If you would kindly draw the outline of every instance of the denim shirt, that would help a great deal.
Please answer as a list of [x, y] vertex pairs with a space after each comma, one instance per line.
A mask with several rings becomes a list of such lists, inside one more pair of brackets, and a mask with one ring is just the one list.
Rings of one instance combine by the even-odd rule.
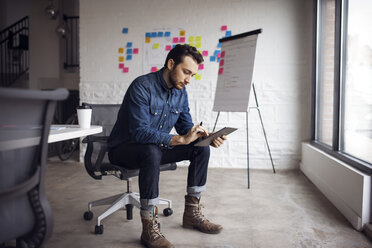
[[110, 150], [121, 144], [139, 143], [140, 144], [155, 144], [169, 148], [169, 143], [173, 135], [169, 134], [174, 126], [179, 135], [185, 135], [193, 126], [192, 118], [189, 112], [188, 99], [187, 92], [185, 87], [180, 90], [173, 88], [169, 89], [162, 75], [163, 69], [162, 70], [144, 75], [137, 78], [132, 82], [125, 95], [120, 109], [118, 113], [117, 120], [115, 124], [108, 140], [108, 149]]

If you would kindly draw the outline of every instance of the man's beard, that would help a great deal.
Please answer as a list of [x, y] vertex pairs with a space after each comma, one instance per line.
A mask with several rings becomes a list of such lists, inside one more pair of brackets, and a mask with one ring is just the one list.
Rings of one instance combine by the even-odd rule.
[[172, 77], [175, 75], [175, 71], [173, 70], [171, 70], [169, 74], [169, 80], [171, 84], [173, 87], [174, 88], [176, 88], [176, 80]]

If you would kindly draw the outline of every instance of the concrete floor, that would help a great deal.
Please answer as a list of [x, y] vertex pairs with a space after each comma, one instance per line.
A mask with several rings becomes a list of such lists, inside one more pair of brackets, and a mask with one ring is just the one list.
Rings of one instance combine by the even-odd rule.
[[[269, 170], [265, 171], [251, 170], [251, 189], [247, 189], [247, 181], [246, 170], [238, 169], [210, 169], [208, 177], [207, 190], [202, 196], [201, 202], [205, 207], [203, 211], [210, 220], [223, 225], [224, 229], [219, 235], [208, 235], [193, 230], [183, 229], [181, 225], [184, 205], [184, 196], [186, 185], [187, 168], [181, 167], [174, 171], [161, 173], [160, 196], [172, 200], [174, 213], [168, 217], [160, 215], [160, 220], [163, 234], [178, 248], [200, 247], [213, 248], [248, 248], [252, 247], [267, 248], [277, 247], [284, 248], [290, 247], [315, 248], [325, 247], [344, 248], [363, 248], [372, 247], [371, 243], [362, 233], [355, 231], [343, 216], [338, 211], [315, 187], [300, 171], [280, 171], [274, 174]], [[103, 220], [104, 232], [101, 236], [93, 234], [96, 221], [84, 221], [83, 215], [89, 201], [120, 193], [125, 190], [125, 183], [113, 177], [106, 177], [100, 181], [92, 179], [86, 172], [83, 165], [75, 162], [60, 162], [49, 158], [46, 182], [46, 190], [54, 215], [54, 229], [52, 237], [45, 243], [45, 248], [77, 248], [84, 247], [127, 248], [144, 247], [140, 244], [141, 224], [138, 208], [133, 210], [133, 220], [127, 221], [125, 210], [118, 212]], [[92, 210], [96, 217], [105, 207], [98, 207]], [[132, 180], [133, 190], [138, 192], [137, 180]], [[164, 209], [160, 204], [160, 210]]]

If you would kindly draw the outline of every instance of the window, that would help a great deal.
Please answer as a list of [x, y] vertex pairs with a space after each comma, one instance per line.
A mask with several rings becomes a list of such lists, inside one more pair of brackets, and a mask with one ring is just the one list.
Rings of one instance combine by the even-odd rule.
[[365, 172], [372, 174], [372, 33], [368, 31], [372, 21], [372, 1], [368, 0], [316, 0], [315, 16], [316, 22], [314, 62], [315, 61], [314, 71], [313, 128], [313, 144], [332, 155]]

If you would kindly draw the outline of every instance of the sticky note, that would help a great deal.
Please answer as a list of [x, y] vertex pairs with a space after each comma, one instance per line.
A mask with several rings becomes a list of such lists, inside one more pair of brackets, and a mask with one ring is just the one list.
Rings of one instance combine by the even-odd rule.
[[201, 80], [201, 74], [196, 74], [195, 76], [195, 80]]
[[153, 49], [159, 49], [159, 43], [154, 43], [153, 45]]
[[222, 51], [220, 57], [223, 58], [225, 57], [225, 51]]
[[203, 51], [202, 52], [203, 57], [204, 56], [208, 56], [208, 52], [209, 51], [205, 50]]
[[133, 48], [133, 54], [138, 54], [139, 50], [138, 48]]
[[223, 74], [224, 68], [219, 68], [218, 74]]
[[173, 48], [177, 45], [173, 44], [172, 47]]
[[151, 72], [156, 72], [157, 71], [157, 67], [151, 67]]
[[186, 31], [185, 30], [181, 30], [180, 32], [180, 36], [185, 36]]
[[227, 37], [231, 36], [231, 31], [226, 31], [225, 36]]
[[157, 32], [152, 32], [151, 35], [152, 39], [153, 38], [157, 37]]
[[123, 69], [124, 67], [124, 63], [119, 63], [119, 69]]
[[150, 37], [146, 37], [145, 39], [145, 43], [151, 43], [151, 38]]
[[210, 56], [210, 62], [215, 62], [216, 61], [216, 57], [214, 56]]
[[198, 68], [199, 70], [203, 70], [204, 68], [204, 64], [199, 64]]
[[197, 42], [195, 46], [197, 48], [201, 48], [201, 43], [199, 42]]
[[157, 37], [163, 37], [164, 35], [164, 33], [162, 32], [158, 32], [157, 35]]
[[196, 40], [197, 42], [201, 42], [201, 36], [196, 36]]
[[222, 25], [221, 27], [221, 31], [226, 31], [227, 29], [227, 25]]
[[185, 37], [180, 37], [179, 40], [181, 43], [185, 43]]
[[166, 37], [170, 37], [171, 33], [169, 32], [165, 32], [164, 36]]
[[126, 46], [127, 48], [131, 48], [132, 46], [132, 42], [127, 42]]
[[172, 48], [172, 46], [170, 45], [166, 45], [165, 48], [166, 51], [170, 51]]
[[127, 49], [126, 53], [128, 54], [132, 54], [132, 49]]
[[124, 57], [123, 56], [119, 56], [119, 62], [124, 62]]
[[127, 34], [129, 30], [128, 28], [123, 28], [122, 31], [123, 34]]
[[194, 42], [195, 41], [195, 37], [194, 36], [190, 36], [189, 38], [189, 42]]
[[145, 35], [145, 37], [151, 37], [151, 33], [150, 32], [146, 32]]
[[174, 37], [173, 39], [173, 43], [178, 43], [179, 41], [178, 37]]
[[129, 67], [124, 67], [123, 69], [123, 73], [128, 73], [129, 71]]
[[195, 43], [194, 42], [190, 42], [192, 43], [189, 43], [189, 45], [195, 47]]
[[221, 43], [219, 41], [218, 46], [218, 48], [221, 48]]
[[128, 54], [126, 57], [126, 60], [132, 60], [132, 55]]
[[124, 48], [119, 48], [118, 51], [118, 53], [123, 53], [124, 52]]
[[217, 58], [217, 62], [219, 63], [220, 62], [220, 58]]
[[224, 59], [220, 60], [220, 61], [219, 65], [222, 66], [224, 65]]
[[217, 55], [217, 58], [220, 58], [220, 51]]

